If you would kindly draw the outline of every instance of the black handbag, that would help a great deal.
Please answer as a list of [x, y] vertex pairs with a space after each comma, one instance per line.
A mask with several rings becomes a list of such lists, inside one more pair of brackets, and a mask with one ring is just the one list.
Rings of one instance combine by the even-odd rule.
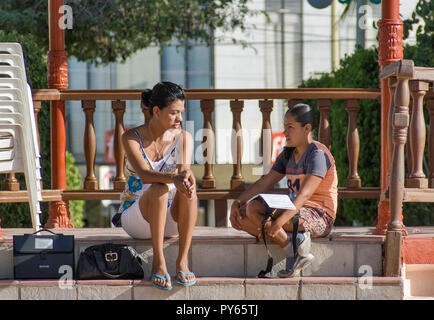
[[[74, 236], [70, 235], [56, 234], [46, 229], [42, 229], [32, 234], [18, 235], [13, 235], [13, 252], [14, 274], [14, 279], [60, 279], [64, 274], [65, 270], [69, 269], [73, 278], [74, 266]], [[36, 235], [43, 231], [51, 232], [51, 235]]]
[[88, 247], [80, 255], [77, 267], [77, 279], [142, 279], [144, 276], [142, 257], [137, 253], [133, 247], [123, 244], [105, 243]]

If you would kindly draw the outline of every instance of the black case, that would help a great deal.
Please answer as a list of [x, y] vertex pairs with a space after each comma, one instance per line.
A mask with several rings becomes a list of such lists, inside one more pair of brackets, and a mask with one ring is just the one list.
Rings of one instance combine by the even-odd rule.
[[[74, 236], [70, 235], [56, 234], [48, 230], [43, 229], [31, 234], [13, 236], [13, 250], [14, 272], [14, 279], [58, 279], [65, 274], [65, 269], [59, 270], [61, 266], [69, 266], [74, 279]], [[47, 231], [52, 233], [52, 235], [35, 235], [42, 231]]]

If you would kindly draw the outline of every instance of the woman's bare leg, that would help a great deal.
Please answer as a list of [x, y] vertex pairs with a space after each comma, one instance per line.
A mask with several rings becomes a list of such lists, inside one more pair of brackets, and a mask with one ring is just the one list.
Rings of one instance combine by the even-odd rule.
[[[263, 204], [259, 201], [252, 201], [247, 205], [246, 214], [246, 219], [249, 220], [242, 223], [244, 231], [256, 236], [261, 232], [262, 221], [265, 215], [265, 208]], [[273, 239], [267, 237], [268, 240], [272, 240], [278, 245], [283, 248], [289, 243], [291, 239], [289, 239], [286, 232], [288, 227], [292, 232], [292, 217]], [[265, 231], [271, 223], [272, 222], [268, 222], [265, 226]], [[299, 230], [302, 231], [304, 230], [302, 226], [299, 226]]]
[[[150, 222], [153, 250], [153, 259], [152, 274], [157, 274], [163, 277], [168, 273], [163, 251], [164, 234], [167, 214], [168, 194], [168, 187], [164, 184], [158, 183], [154, 183], [143, 193], [139, 203], [141, 212], [146, 221]], [[171, 283], [170, 278], [165, 281], [156, 277], [154, 280], [158, 285], [163, 286], [170, 287]]]
[[[186, 275], [190, 272], [188, 265], [188, 254], [191, 244], [192, 235], [197, 218], [197, 197], [195, 191], [190, 199], [184, 194], [180, 192], [176, 192], [174, 199], [171, 206], [171, 213], [174, 219], [178, 223], [179, 241], [179, 248], [178, 257], [176, 261], [176, 271], [181, 271]], [[181, 273], [177, 275], [181, 281], [191, 281], [195, 278], [192, 274], [185, 278], [184, 280]]]

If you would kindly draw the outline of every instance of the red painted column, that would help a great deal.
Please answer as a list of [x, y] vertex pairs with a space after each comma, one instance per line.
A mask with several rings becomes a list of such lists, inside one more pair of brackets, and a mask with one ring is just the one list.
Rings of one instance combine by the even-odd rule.
[[[64, 5], [64, 0], [49, 0], [49, 37], [48, 68], [48, 87], [55, 89], [68, 89], [68, 79], [67, 56], [64, 45], [64, 31], [59, 25], [59, 21], [63, 15], [63, 10], [59, 13], [60, 7]], [[51, 128], [51, 159], [52, 189], [66, 189], [66, 163], [65, 159], [66, 143], [65, 120], [65, 105], [64, 101], [52, 101], [50, 110], [51, 116], [50, 122]], [[74, 228], [69, 218], [68, 205], [63, 201], [50, 202], [49, 218], [45, 226], [47, 228]]]
[[[379, 45], [378, 52], [380, 72], [388, 65], [396, 61], [403, 59], [403, 23], [399, 17], [399, 0], [382, 0], [382, 19], [378, 22], [379, 29], [378, 33]], [[389, 168], [389, 162], [388, 149], [390, 141], [388, 141], [388, 121], [391, 97], [388, 87], [388, 80], [381, 80], [380, 86], [381, 88], [381, 179], [380, 186], [383, 193], [387, 187], [387, 179]], [[374, 233], [377, 234], [385, 235], [390, 218], [390, 209], [388, 201], [380, 201], [378, 207], [378, 215], [376, 228]]]

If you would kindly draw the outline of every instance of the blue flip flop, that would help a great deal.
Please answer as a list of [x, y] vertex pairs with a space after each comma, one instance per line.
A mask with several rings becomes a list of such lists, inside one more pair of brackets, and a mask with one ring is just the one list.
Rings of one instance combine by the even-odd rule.
[[152, 274], [150, 278], [151, 282], [152, 282], [153, 286], [159, 289], [166, 290], [171, 290], [173, 289], [173, 285], [172, 285], [169, 287], [161, 286], [154, 282], [153, 279], [153, 278], [157, 278], [161, 279], [165, 281], [167, 281], [170, 276], [168, 272], [165, 277], [163, 277], [157, 274]]
[[182, 286], [190, 286], [195, 284], [196, 282], [196, 277], [194, 280], [190, 281], [183, 282], [178, 276], [179, 273], [181, 273], [185, 280], [188, 276], [192, 275], [194, 276], [196, 275], [192, 272], [190, 272], [186, 274], [185, 275], [183, 271], [179, 270], [176, 275], [175, 278], [177, 283]]

